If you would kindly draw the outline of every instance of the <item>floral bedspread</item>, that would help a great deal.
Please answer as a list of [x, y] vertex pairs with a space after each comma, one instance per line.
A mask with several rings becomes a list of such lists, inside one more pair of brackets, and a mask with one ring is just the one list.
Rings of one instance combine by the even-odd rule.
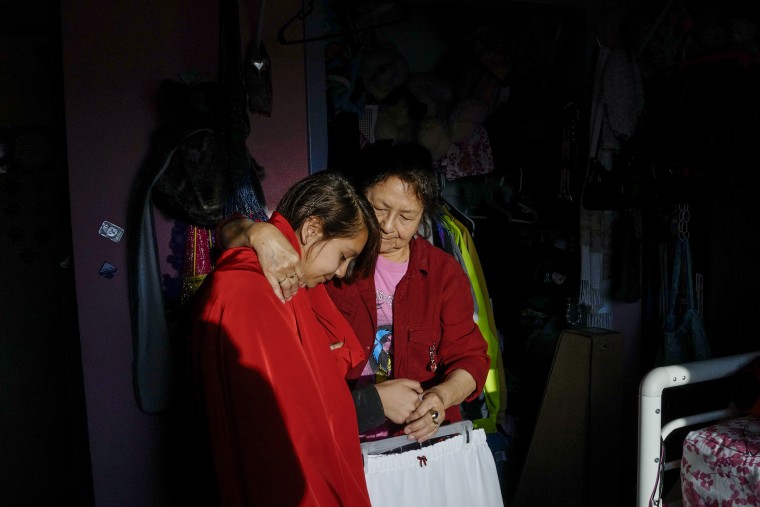
[[681, 468], [682, 506], [688, 507], [760, 506], [760, 419], [752, 416], [746, 416], [723, 422], [689, 433], [684, 440]]

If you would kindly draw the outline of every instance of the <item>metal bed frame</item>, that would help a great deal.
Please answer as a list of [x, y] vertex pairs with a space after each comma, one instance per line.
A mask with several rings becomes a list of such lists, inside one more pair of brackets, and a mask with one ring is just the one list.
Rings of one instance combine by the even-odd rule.
[[742, 415], [744, 413], [731, 405], [722, 409], [680, 417], [662, 425], [662, 396], [665, 389], [728, 377], [759, 355], [759, 351], [750, 353], [655, 368], [644, 377], [640, 385], [639, 397], [638, 447], [637, 494], [637, 507], [659, 507], [662, 502], [662, 475], [665, 471], [680, 468], [680, 459], [662, 463], [664, 456], [664, 442], [676, 430], [684, 427], [710, 423], [720, 419]]

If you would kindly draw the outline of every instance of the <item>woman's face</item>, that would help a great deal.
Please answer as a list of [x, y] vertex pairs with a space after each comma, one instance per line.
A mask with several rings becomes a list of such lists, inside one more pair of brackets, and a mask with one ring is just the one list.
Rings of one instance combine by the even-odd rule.
[[341, 278], [345, 275], [349, 265], [360, 253], [368, 240], [368, 233], [366, 229], [362, 229], [358, 234], [350, 238], [336, 238], [326, 241], [321, 241], [322, 236], [321, 227], [317, 222], [307, 223], [301, 231], [304, 255], [303, 260], [303, 267], [306, 280], [306, 285], [310, 288], [336, 277]]
[[405, 261], [408, 257], [408, 247], [409, 243], [416, 233], [423, 216], [423, 206], [409, 186], [397, 177], [393, 176], [367, 189], [366, 196], [373, 207], [383, 235], [379, 254], [392, 260]]

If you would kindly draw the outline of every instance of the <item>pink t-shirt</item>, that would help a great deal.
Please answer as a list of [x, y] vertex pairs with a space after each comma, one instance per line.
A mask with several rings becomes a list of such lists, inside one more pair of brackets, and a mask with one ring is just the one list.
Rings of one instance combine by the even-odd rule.
[[[374, 276], [376, 291], [376, 302], [378, 325], [371, 353], [368, 361], [357, 384], [360, 386], [380, 382], [392, 377], [391, 345], [393, 336], [393, 300], [396, 287], [408, 269], [408, 261], [401, 263], [392, 262], [379, 255], [376, 266]], [[387, 436], [387, 431], [383, 425], [362, 435], [362, 440], [371, 440]]]

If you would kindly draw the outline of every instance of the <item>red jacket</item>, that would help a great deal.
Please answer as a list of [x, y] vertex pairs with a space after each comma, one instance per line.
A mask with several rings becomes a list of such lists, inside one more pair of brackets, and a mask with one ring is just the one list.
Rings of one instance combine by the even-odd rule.
[[[483, 388], [490, 365], [490, 359], [487, 353], [487, 343], [473, 319], [474, 309], [469, 281], [463, 269], [451, 255], [421, 238], [414, 238], [410, 244], [411, 250], [408, 270], [397, 286], [393, 302], [392, 377], [418, 380], [427, 389], [442, 382], [448, 373], [456, 369], [463, 369], [469, 372], [476, 382], [476, 388], [466, 400], [477, 398]], [[377, 316], [374, 277], [369, 277], [351, 284], [329, 283], [325, 286], [332, 299], [354, 329], [368, 358], [373, 344], [377, 325]], [[458, 406], [453, 406], [446, 410], [446, 420], [454, 422], [462, 419]], [[360, 364], [350, 371], [347, 378], [357, 379], [365, 365]], [[432, 346], [437, 368], [434, 373], [431, 367], [430, 350]]]
[[[204, 403], [221, 502], [226, 507], [265, 505], [322, 506], [331, 505], [370, 506], [365, 480], [354, 404], [345, 380], [347, 369], [365, 358], [355, 336], [321, 285], [299, 292], [290, 302], [283, 303], [277, 299], [262, 272], [253, 249], [242, 247], [225, 251], [198, 291], [194, 315], [192, 347], [194, 372]], [[298, 249], [295, 233], [282, 217], [276, 213], [271, 220]], [[328, 345], [345, 340], [345, 346], [333, 353]]]

